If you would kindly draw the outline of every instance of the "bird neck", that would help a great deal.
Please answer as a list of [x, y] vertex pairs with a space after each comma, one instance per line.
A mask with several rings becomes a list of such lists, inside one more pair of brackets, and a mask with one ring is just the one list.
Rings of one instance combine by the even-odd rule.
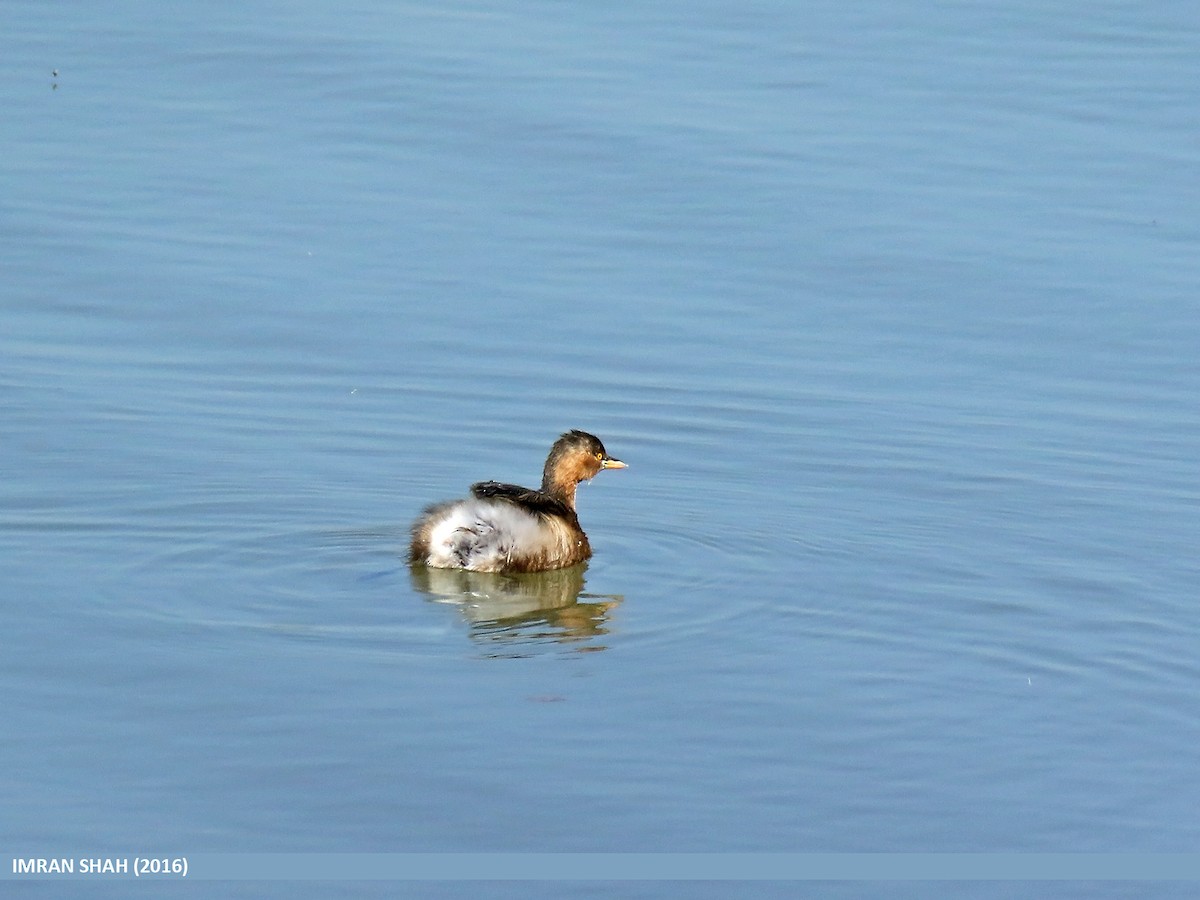
[[570, 510], [575, 510], [575, 489], [577, 485], [575, 481], [548, 478], [541, 481], [541, 493], [547, 493]]
[[578, 483], [574, 478], [560, 471], [547, 471], [544, 476], [541, 488], [542, 492], [561, 502], [570, 510], [575, 511], [576, 488]]

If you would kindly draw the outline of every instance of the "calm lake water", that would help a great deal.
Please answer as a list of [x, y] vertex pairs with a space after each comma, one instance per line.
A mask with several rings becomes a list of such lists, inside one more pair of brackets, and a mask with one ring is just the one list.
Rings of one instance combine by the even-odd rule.
[[[835, 4], [279, 3], [255, 0], [218, 14], [203, 5], [13, 3], [4, 5], [0, 133], [0, 544], [3, 596], [0, 844], [24, 855], [462, 851], [1187, 852], [1200, 842], [1200, 608], [1200, 16], [1190, 4]], [[586, 568], [517, 580], [409, 570], [406, 527], [421, 508], [483, 479], [536, 483], [549, 443], [568, 427], [592, 430], [629, 466], [581, 488], [580, 514], [596, 553]], [[923, 885], [891, 896], [1011, 896], [1012, 885]], [[578, 896], [680, 896], [680, 885], [577, 886]], [[1145, 896], [1134, 884], [1055, 885], [1054, 896]], [[398, 886], [322, 885], [312, 896], [393, 895]], [[498, 896], [561, 896], [562, 885], [494, 885]], [[306, 887], [234, 884], [248, 896], [305, 896]], [[884, 886], [822, 885], [819, 896], [877, 896]], [[420, 896], [478, 896], [471, 884], [432, 884]], [[692, 884], [688, 896], [728, 896], [729, 886]]]

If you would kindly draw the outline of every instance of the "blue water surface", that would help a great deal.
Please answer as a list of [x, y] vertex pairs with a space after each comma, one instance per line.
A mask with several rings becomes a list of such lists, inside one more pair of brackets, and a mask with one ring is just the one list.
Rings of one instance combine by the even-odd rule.
[[[203, 5], [16, 3], [2, 9], [0, 147], [0, 553], [4, 559], [0, 843], [23, 855], [273, 852], [1187, 852], [1200, 840], [1200, 618], [1196, 603], [1200, 538], [1200, 19], [1189, 6], [871, 3], [642, 4], [249, 2], [220, 12]], [[580, 488], [580, 515], [596, 553], [586, 568], [515, 581], [409, 569], [406, 527], [421, 508], [483, 479], [536, 483], [549, 443], [566, 428], [587, 428], [631, 466]], [[896, 885], [902, 896], [1009, 896], [1009, 885]], [[578, 896], [679, 896], [679, 885], [578, 885]], [[1056, 896], [1144, 896], [1129, 884], [1055, 885]], [[420, 896], [476, 896], [477, 886], [425, 885]], [[872, 896], [870, 885], [822, 885], [820, 896]], [[245, 895], [303, 896], [305, 886], [261, 884]], [[313, 896], [359, 896], [366, 886], [324, 885]], [[499, 897], [562, 887], [493, 885]], [[691, 884], [692, 896], [727, 896], [728, 886]]]

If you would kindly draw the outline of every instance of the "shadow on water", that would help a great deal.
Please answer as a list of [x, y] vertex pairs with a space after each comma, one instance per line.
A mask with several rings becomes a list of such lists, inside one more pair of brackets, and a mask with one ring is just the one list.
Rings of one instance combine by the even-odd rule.
[[586, 563], [561, 570], [517, 575], [482, 573], [456, 569], [435, 569], [417, 565], [411, 569], [413, 587], [434, 602], [454, 605], [469, 628], [469, 637], [490, 656], [511, 657], [533, 655], [537, 644], [568, 644], [579, 653], [607, 649], [600, 641], [609, 631], [609, 614], [624, 600], [622, 595], [587, 594], [583, 591]]

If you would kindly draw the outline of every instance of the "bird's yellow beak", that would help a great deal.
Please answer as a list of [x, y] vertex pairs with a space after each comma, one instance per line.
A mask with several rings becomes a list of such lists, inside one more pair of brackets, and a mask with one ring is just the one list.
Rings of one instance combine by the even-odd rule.
[[617, 469], [626, 468], [627, 464], [621, 460], [609, 457], [604, 457], [601, 461], [601, 469]]

